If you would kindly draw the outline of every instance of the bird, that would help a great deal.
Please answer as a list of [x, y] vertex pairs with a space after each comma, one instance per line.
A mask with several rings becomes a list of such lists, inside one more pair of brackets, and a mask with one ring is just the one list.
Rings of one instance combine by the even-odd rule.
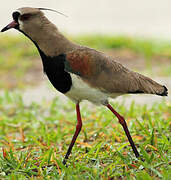
[[[108, 108], [117, 118], [123, 128], [134, 153], [137, 159], [141, 156], [137, 149], [129, 131], [126, 121], [123, 116], [118, 113], [111, 105], [109, 102], [109, 98], [115, 98], [122, 95], [129, 94], [152, 94], [162, 96], [168, 96], [168, 89], [163, 85], [156, 82], [150, 78], [128, 69], [116, 61], [114, 57], [109, 56], [102, 52], [91, 48], [74, 43], [66, 38], [50, 20], [44, 15], [44, 10], [50, 10], [55, 11], [55, 10], [44, 8], [23, 7], [14, 11], [12, 14], [13, 21], [2, 29], [1, 33], [13, 28], [17, 30], [29, 38], [34, 44], [36, 46], [42, 61], [43, 69], [49, 80], [56, 89], [58, 91], [62, 93], [69, 98], [75, 103], [77, 119], [76, 129], [62, 163], [66, 164], [67, 161], [77, 138], [82, 128], [82, 121], [80, 109], [80, 102], [87, 100], [97, 105], [102, 105]], [[63, 14], [57, 11], [56, 12]]]

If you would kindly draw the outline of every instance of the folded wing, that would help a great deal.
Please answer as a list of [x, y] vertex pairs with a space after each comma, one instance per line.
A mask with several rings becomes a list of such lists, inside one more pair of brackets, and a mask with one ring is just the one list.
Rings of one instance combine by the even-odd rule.
[[98, 51], [88, 48], [82, 48], [75, 50], [68, 53], [65, 58], [65, 71], [76, 74], [85, 81], [91, 86], [105, 92], [110, 94], [115, 93], [125, 94], [130, 93], [140, 93], [155, 94], [163, 96], [167, 96], [167, 88], [161, 85], [149, 78], [138, 73], [131, 71], [123, 66], [119, 63], [115, 61], [112, 57], [106, 55]]

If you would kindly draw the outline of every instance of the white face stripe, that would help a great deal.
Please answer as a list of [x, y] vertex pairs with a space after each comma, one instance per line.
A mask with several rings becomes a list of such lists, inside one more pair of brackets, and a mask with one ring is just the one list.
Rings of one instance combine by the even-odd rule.
[[14, 12], [20, 12], [18, 13], [22, 14], [20, 10], [18, 9]]
[[18, 20], [19, 25], [19, 29], [23, 30], [23, 22], [20, 20]]

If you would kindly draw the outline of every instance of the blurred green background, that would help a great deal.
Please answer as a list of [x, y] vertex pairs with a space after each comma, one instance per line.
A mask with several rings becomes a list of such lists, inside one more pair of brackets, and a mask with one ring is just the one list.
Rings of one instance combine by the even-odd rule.
[[[142, 38], [127, 36], [120, 35], [116, 36], [112, 36], [99, 34], [79, 35], [78, 36], [72, 35], [66, 35], [69, 39], [73, 41], [82, 45], [88, 46], [104, 52], [109, 55], [112, 56], [119, 62], [131, 69], [154, 77], [171, 77], [171, 41], [161, 40], [146, 38]], [[26, 87], [30, 85], [38, 85], [41, 83], [42, 69], [41, 61], [38, 53], [32, 42], [25, 37], [21, 35], [0, 35], [0, 42], [1, 43], [0, 50], [1, 51], [0, 58], [0, 73], [1, 77], [0, 88], [22, 88]]]

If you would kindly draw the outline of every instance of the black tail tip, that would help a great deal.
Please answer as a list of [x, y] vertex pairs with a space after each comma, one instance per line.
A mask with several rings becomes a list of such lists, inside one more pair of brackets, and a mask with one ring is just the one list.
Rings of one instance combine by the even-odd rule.
[[162, 94], [159, 95], [163, 96], [167, 96], [168, 94], [168, 90], [165, 85], [164, 87], [163, 85], [164, 90]]

